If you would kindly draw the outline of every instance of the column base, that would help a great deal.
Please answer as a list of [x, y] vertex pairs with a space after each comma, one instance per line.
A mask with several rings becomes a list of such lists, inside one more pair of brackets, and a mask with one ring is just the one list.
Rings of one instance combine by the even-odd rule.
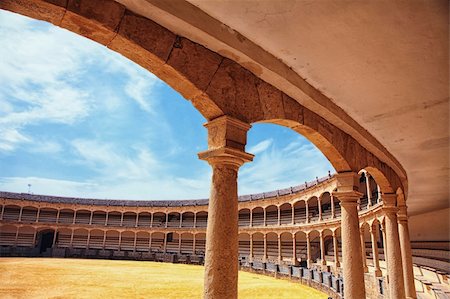
[[381, 277], [382, 275], [382, 271], [380, 269], [376, 269], [374, 272], [374, 276], [377, 277]]
[[365, 266], [364, 268], [363, 266], [364, 273], [368, 273], [369, 271], [367, 266]]

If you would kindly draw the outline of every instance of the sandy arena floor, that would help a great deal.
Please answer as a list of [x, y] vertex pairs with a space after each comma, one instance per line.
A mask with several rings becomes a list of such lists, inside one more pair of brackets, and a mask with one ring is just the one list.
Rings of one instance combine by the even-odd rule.
[[[91, 260], [77, 259], [10, 258], [0, 258], [0, 298], [100, 298], [104, 299], [115, 298], [155, 298], [173, 299], [201, 298], [203, 281], [203, 267], [191, 265], [130, 261]], [[327, 299], [326, 295], [311, 288], [287, 281], [244, 272], [239, 273], [239, 298], [290, 298]]]

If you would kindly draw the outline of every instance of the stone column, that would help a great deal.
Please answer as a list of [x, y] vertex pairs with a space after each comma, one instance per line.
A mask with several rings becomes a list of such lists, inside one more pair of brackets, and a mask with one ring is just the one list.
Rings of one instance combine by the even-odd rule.
[[278, 235], [278, 264], [281, 264], [282, 258], [282, 248], [281, 239], [281, 235]]
[[[93, 213], [93, 211], [91, 211], [89, 222], [89, 225], [92, 225]], [[59, 213], [58, 216], [59, 218]]]
[[54, 248], [56, 243], [57, 237], [57, 227], [54, 232], [54, 235], [52, 243], [52, 248]]
[[336, 231], [333, 231], [333, 244], [334, 256], [335, 270], [337, 273], [337, 268], [340, 267], [340, 264], [338, 252], [338, 245]]
[[165, 214], [166, 218], [165, 216], [165, 228], [169, 227], [168, 226], [168, 218], [169, 214], [167, 211]]
[[[383, 251], [384, 255], [385, 263], [386, 270], [389, 269], [387, 251], [387, 244], [386, 231], [385, 222], [383, 222], [381, 226], [382, 235], [383, 245]], [[388, 284], [389, 282], [389, 272], [387, 270], [386, 276]]]
[[323, 233], [321, 230], [320, 235], [320, 242], [321, 258], [321, 263], [322, 265], [326, 265], [325, 253], [324, 240]]
[[311, 255], [311, 250], [310, 237], [309, 232], [307, 235], [306, 233], [307, 249], [307, 268], [311, 268], [312, 264]]
[[76, 216], [77, 212], [75, 209], [74, 214], [72, 225], [73, 224], [77, 223], [76, 222]]
[[70, 246], [68, 247], [72, 248], [73, 246], [73, 239], [74, 235], [74, 231], [72, 228], [71, 233]]
[[103, 240], [102, 249], [105, 250], [106, 236], [106, 231], [104, 231], [104, 235]]
[[335, 211], [334, 198], [332, 194], [330, 194], [331, 211], [331, 218], [334, 219], [335, 217]]
[[277, 211], [278, 215], [277, 213], [278, 217], [278, 222], [277, 222], [279, 227], [280, 224], [281, 226], [281, 211], [279, 206], [277, 206]]
[[125, 213], [121, 212], [121, 217], [120, 224], [121, 228], [123, 226], [123, 222], [124, 214]]
[[250, 221], [249, 226], [252, 227], [253, 225], [253, 211], [254, 210], [250, 209]]
[[109, 225], [108, 224], [109, 214], [110, 213], [106, 212], [105, 222], [105, 226]]
[[249, 257], [250, 261], [253, 261], [253, 236], [254, 235], [250, 234], [250, 244]]
[[250, 125], [226, 116], [222, 116], [211, 121], [205, 125], [208, 131], [208, 150], [199, 154], [199, 158], [208, 162], [212, 168], [212, 179], [208, 210], [208, 216], [205, 259], [204, 298], [225, 298], [230, 299], [237, 298], [238, 266], [238, 205], [237, 184], [238, 170], [241, 165], [253, 159], [253, 155], [246, 153], [245, 148], [247, 135]]
[[387, 254], [389, 262], [388, 272], [389, 274], [389, 286], [390, 298], [402, 299], [406, 298], [405, 293], [401, 252], [397, 219], [397, 213], [398, 209], [396, 206], [396, 194], [382, 194], [383, 206], [383, 210], [385, 214], [386, 235], [387, 247]]
[[365, 232], [364, 227], [361, 227], [360, 230], [361, 249], [362, 259], [362, 263], [364, 271], [364, 273], [368, 273], [367, 259], [366, 256], [365, 240], [364, 236]]
[[1, 213], [0, 218], [0, 220], [3, 220], [4, 211], [5, 207], [5, 205], [2, 205]]
[[263, 210], [263, 214], [264, 218], [263, 216], [264, 220], [263, 218], [264, 222], [264, 226], [267, 226], [266, 219], [266, 208], [264, 208]]
[[150, 227], [153, 227], [154, 213], [151, 213], [151, 220]]
[[291, 212], [291, 224], [294, 225], [295, 223], [295, 210], [294, 205], [292, 205]]
[[87, 247], [85, 248], [89, 249], [90, 241], [91, 233], [90, 229], [88, 232], [87, 243]]
[[265, 233], [264, 236], [264, 246], [263, 261], [266, 262], [267, 260], [267, 237]]
[[36, 240], [37, 230], [38, 229], [34, 228], [33, 239], [33, 244], [32, 242], [33, 246], [33, 248], [36, 244]]
[[295, 266], [299, 265], [298, 264], [296, 248], [296, 235], [294, 234], [292, 234], [292, 246], [293, 250], [292, 255], [293, 259], [292, 264]]
[[166, 253], [167, 245], [167, 233], [164, 234], [163, 247], [163, 252]]
[[37, 209], [36, 221], [34, 222], [38, 223], [39, 221], [40, 212], [40, 208]]
[[318, 204], [319, 218], [319, 219], [317, 220], [322, 221], [322, 213], [321, 200], [318, 200]]
[[181, 243], [182, 239], [181, 238], [181, 234], [178, 234], [179, 238], [178, 245], [178, 253], [181, 254]]
[[17, 244], [19, 231], [19, 227], [17, 227], [16, 230], [15, 238], [14, 242], [14, 246], [18, 245]]
[[306, 213], [305, 211], [306, 215], [306, 223], [309, 223], [309, 212], [308, 201], [305, 201], [305, 205]]
[[149, 241], [149, 252], [151, 252], [152, 239], [152, 235], [150, 232]]
[[182, 227], [182, 217], [183, 219], [182, 215], [184, 214], [180, 213], [179, 229], [180, 228]]
[[[23, 211], [23, 207], [20, 207], [20, 209], [18, 221], [21, 222], [22, 215]], [[59, 209], [58, 212], [59, 214]]]
[[59, 223], [60, 215], [60, 211], [62, 210], [58, 209], [57, 214], [56, 223]]
[[139, 213], [136, 214], [136, 218], [135, 227], [137, 228], [138, 227], [139, 219]]
[[357, 207], [357, 202], [362, 194], [358, 192], [359, 178], [358, 174], [353, 172], [346, 172], [336, 174], [338, 186], [337, 191], [333, 194], [340, 201], [341, 209], [341, 231], [343, 266], [344, 290], [344, 297], [354, 299], [365, 298], [364, 270], [362, 266], [361, 245], [359, 234], [359, 223]]
[[197, 235], [193, 234], [193, 255], [195, 255], [196, 247], [196, 236]]
[[382, 274], [379, 263], [379, 256], [377, 240], [378, 227], [378, 223], [376, 222], [370, 226], [371, 240], [372, 247], [373, 261], [374, 269], [375, 267], [374, 273], [375, 277], [380, 277], [383, 275]]
[[398, 224], [400, 244], [403, 266], [403, 271], [405, 287], [405, 292], [406, 298], [417, 298], [414, 281], [413, 265], [410, 239], [408, 225], [407, 206], [403, 203], [399, 205], [398, 220]]
[[194, 223], [193, 227], [196, 228], [197, 218], [197, 213], [194, 213]]
[[121, 251], [122, 236], [122, 232], [120, 232], [119, 235], [119, 239], [118, 250]]
[[368, 204], [368, 208], [372, 206], [371, 197], [370, 181], [370, 177], [369, 173], [365, 172], [366, 188], [367, 192]]

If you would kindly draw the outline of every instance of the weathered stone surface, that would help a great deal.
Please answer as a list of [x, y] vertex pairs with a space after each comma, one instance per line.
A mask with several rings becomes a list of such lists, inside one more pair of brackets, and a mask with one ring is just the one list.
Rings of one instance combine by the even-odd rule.
[[67, 0], [62, 0], [44, 1], [22, 0], [2, 0], [0, 3], [0, 9], [8, 10], [17, 13], [37, 19], [53, 23], [53, 24], [58, 25], [60, 24], [62, 19], [65, 12], [65, 8], [67, 4]]
[[108, 0], [93, 1], [85, 0], [69, 0], [66, 13], [63, 18], [60, 26], [84, 36], [100, 43], [105, 44], [109, 43], [116, 34], [117, 27], [125, 11], [124, 6], [116, 2]]
[[259, 95], [259, 99], [261, 104], [261, 108], [263, 112], [264, 119], [267, 120], [285, 119], [284, 111], [282, 93], [281, 91], [264, 81], [260, 80], [257, 85], [257, 90]]
[[127, 10], [120, 25], [120, 28], [118, 34], [138, 45], [163, 61], [166, 62], [168, 58], [176, 37], [177, 36], [165, 28], [146, 18], [135, 14]]
[[287, 95], [283, 93], [282, 95], [283, 99], [283, 103], [285, 118], [299, 123], [302, 124], [304, 123], [304, 115], [303, 117], [304, 111], [305, 109], [297, 102], [293, 99]]
[[257, 79], [253, 74], [236, 63], [228, 59], [224, 59], [214, 76], [206, 92], [226, 114], [250, 123], [253, 121], [263, 119], [263, 114], [260, 105], [256, 88]]
[[204, 47], [185, 38], [181, 38], [179, 37], [170, 54], [167, 64], [172, 67], [181, 74], [199, 89], [204, 92], [209, 84], [214, 74], [217, 70], [223, 58], [219, 55]]

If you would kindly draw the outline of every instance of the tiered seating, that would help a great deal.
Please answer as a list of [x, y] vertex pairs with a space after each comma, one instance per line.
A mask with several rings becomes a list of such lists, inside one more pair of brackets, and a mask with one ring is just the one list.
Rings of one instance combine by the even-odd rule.
[[33, 238], [34, 236], [34, 230], [31, 228], [21, 228], [20, 227], [16, 245], [19, 246], [30, 247], [34, 246]]
[[149, 246], [149, 242], [150, 240], [148, 235], [145, 236], [138, 233], [136, 240], [136, 251], [149, 251], [150, 247]]
[[76, 216], [75, 221], [76, 224], [89, 224], [90, 220], [91, 212], [86, 210], [80, 210], [76, 212]]
[[194, 214], [192, 213], [184, 213], [182, 217], [182, 227], [186, 227], [190, 228], [194, 227]]
[[207, 225], [207, 214], [197, 214], [196, 227], [206, 227]]
[[300, 207], [296, 207], [294, 210], [295, 223], [297, 224], [301, 223], [305, 223], [306, 221], [306, 211], [304, 206]]
[[149, 213], [140, 213], [138, 217], [138, 227], [150, 227], [151, 225], [151, 214]]
[[165, 215], [160, 213], [155, 213], [153, 219], [153, 227], [163, 227], [165, 226], [165, 222], [166, 220]]
[[136, 226], [136, 222], [137, 216], [135, 213], [124, 213], [123, 217], [123, 221], [122, 226], [127, 227], [134, 227]]
[[266, 209], [266, 225], [278, 225], [278, 212], [277, 210], [267, 211]]
[[250, 241], [248, 240], [239, 240], [239, 255], [242, 256], [249, 256], [250, 252]]
[[85, 248], [87, 247], [87, 243], [88, 237], [87, 231], [75, 231], [73, 235], [72, 247], [75, 248]]
[[181, 253], [184, 254], [192, 254], [193, 246], [193, 239], [182, 239], [181, 248]]
[[61, 210], [59, 215], [59, 219], [58, 223], [73, 223], [74, 217], [74, 211], [72, 210]]
[[10, 226], [4, 226], [0, 227], [0, 245], [6, 246], [12, 244], [14, 244], [16, 233], [17, 230], [16, 227]]
[[25, 207], [24, 209], [23, 207], [21, 221], [27, 223], [33, 223], [36, 221], [37, 213], [37, 209], [35, 208], [29, 207]]
[[58, 233], [57, 240], [57, 246], [61, 248], [66, 248], [70, 247], [71, 233], [70, 231], [62, 231]]
[[55, 209], [41, 209], [40, 211], [39, 218], [38, 222], [51, 223], [56, 223], [57, 217], [57, 210]]
[[178, 252], [179, 242], [178, 236], [174, 236], [174, 238], [170, 239], [168, 239], [166, 246], [166, 252], [171, 253], [176, 253]]
[[263, 226], [264, 224], [264, 215], [262, 211], [261, 212], [261, 213], [254, 212], [252, 216], [253, 226]]
[[123, 232], [121, 236], [121, 244], [120, 246], [121, 250], [128, 251], [133, 251], [134, 249], [134, 233], [128, 232]]
[[167, 227], [179, 227], [180, 225], [180, 214], [169, 214], [168, 219]]
[[4, 208], [3, 217], [3, 221], [18, 221], [20, 212], [20, 207], [18, 206], [5, 206]]
[[104, 237], [103, 234], [98, 233], [93, 233], [91, 232], [89, 243], [89, 248], [94, 249], [102, 249], [103, 245], [103, 241]]
[[121, 214], [118, 212], [110, 212], [108, 215], [107, 227], [108, 226], [116, 226], [116, 227], [121, 225]]
[[239, 213], [239, 227], [246, 227], [250, 226], [250, 213]]
[[93, 211], [92, 224], [93, 225], [99, 225], [104, 226], [106, 222], [106, 213], [104, 212], [99, 211], [95, 211], [94, 213]]
[[290, 209], [288, 210], [281, 210], [280, 213], [280, 222], [282, 225], [285, 224], [291, 224], [292, 222], [292, 210]]
[[151, 251], [162, 252], [163, 252], [164, 246], [164, 240], [162, 236], [162, 235], [160, 236], [152, 236]]
[[107, 249], [118, 250], [119, 246], [119, 233], [115, 231], [108, 231], [106, 236], [105, 243], [105, 249]]

